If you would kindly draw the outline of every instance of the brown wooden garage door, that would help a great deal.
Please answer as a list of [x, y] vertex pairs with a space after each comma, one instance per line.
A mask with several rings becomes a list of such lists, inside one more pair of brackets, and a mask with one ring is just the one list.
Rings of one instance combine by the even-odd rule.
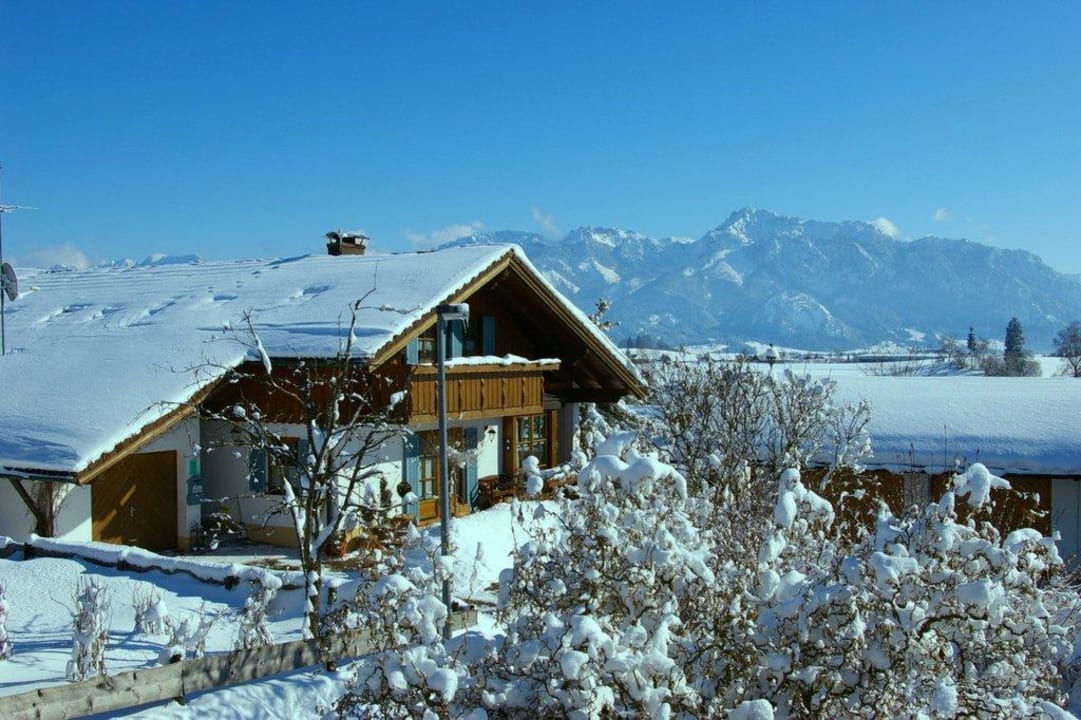
[[130, 455], [92, 482], [91, 492], [93, 539], [102, 542], [137, 546], [156, 551], [177, 548], [177, 507], [176, 452], [169, 451]]

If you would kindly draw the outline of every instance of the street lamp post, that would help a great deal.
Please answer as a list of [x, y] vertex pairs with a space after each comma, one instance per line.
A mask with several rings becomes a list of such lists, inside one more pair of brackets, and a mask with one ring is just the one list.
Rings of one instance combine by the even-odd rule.
[[[467, 323], [469, 315], [469, 304], [459, 304], [442, 304], [436, 307], [437, 321], [437, 379], [438, 429], [440, 452], [440, 480], [441, 556], [449, 556], [450, 506], [449, 462], [448, 457], [446, 393], [446, 350], [448, 322], [458, 320]], [[443, 632], [444, 639], [449, 640], [451, 633], [451, 594], [449, 577], [444, 576], [442, 588], [442, 599], [447, 611]]]

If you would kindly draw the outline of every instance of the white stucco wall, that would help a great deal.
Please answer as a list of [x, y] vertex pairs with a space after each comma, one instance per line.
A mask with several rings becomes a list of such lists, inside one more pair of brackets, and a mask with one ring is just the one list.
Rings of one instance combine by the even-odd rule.
[[92, 540], [91, 496], [92, 492], [90, 486], [77, 486], [72, 488], [61, 506], [56, 525], [57, 535], [60, 539], [83, 542]]
[[10, 481], [4, 478], [0, 478], [0, 535], [20, 540], [33, 531], [34, 525], [32, 518], [23, 501], [11, 485]]
[[[68, 540], [79, 541], [87, 541], [91, 539], [90, 488], [63, 484], [68, 490], [68, 494], [62, 505], [56, 521], [57, 537]], [[0, 479], [0, 534], [19, 540], [23, 539], [34, 531], [35, 524], [32, 515], [21, 498], [7, 479]], [[31, 482], [26, 482], [28, 488]]]
[[[202, 470], [207, 501], [204, 505], [204, 512], [211, 513], [222, 507], [236, 520], [246, 525], [253, 540], [265, 540], [281, 544], [291, 542], [287, 532], [294, 526], [290, 513], [280, 511], [281, 496], [275, 494], [253, 495], [250, 490], [248, 461], [249, 447], [232, 445], [229, 422], [209, 421], [202, 425], [202, 443], [203, 449]], [[373, 464], [372, 469], [382, 471], [392, 492], [400, 481], [403, 446], [399, 439], [393, 438], [371, 457]], [[274, 424], [269, 428], [283, 437], [305, 437], [306, 428], [299, 424]], [[378, 481], [372, 480], [377, 487]]]

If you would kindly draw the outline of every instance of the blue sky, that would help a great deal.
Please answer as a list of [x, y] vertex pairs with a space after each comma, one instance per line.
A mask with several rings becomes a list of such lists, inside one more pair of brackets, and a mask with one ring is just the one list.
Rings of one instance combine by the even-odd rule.
[[25, 263], [140, 259], [153, 252], [230, 258], [319, 252], [327, 229], [363, 229], [384, 251], [426, 246], [472, 228], [537, 230], [556, 235], [581, 225], [617, 226], [654, 235], [699, 237], [743, 205], [819, 220], [888, 220], [906, 240], [932, 234], [1030, 250], [1063, 272], [1081, 271], [1081, 3], [763, 2], [658, 3], [76, 2], [0, 0], [0, 160], [3, 164], [3, 202], [40, 208], [4, 215], [4, 256]]

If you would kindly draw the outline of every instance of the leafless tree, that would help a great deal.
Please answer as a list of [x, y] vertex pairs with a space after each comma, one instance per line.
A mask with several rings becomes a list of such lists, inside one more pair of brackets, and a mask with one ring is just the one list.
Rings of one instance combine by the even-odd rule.
[[[281, 483], [279, 501], [270, 512], [287, 514], [291, 519], [307, 589], [306, 629], [312, 638], [323, 638], [325, 627], [320, 621], [325, 559], [339, 553], [343, 534], [363, 524], [377, 522], [401, 506], [378, 466], [381, 451], [389, 441], [407, 434], [397, 406], [402, 396], [394, 392], [394, 380], [372, 368], [354, 351], [357, 317], [371, 291], [351, 306], [348, 322], [342, 322], [338, 352], [333, 357], [273, 362], [259, 335], [256, 319], [247, 313], [243, 328], [232, 339], [240, 342], [260, 361], [226, 369], [218, 400], [205, 403], [200, 409], [203, 419], [223, 421], [231, 426], [229, 445], [240, 445], [264, 452], [272, 470], [289, 480]], [[288, 442], [281, 433], [282, 423], [302, 427], [302, 442]], [[211, 366], [202, 368], [220, 375], [221, 367]]]

